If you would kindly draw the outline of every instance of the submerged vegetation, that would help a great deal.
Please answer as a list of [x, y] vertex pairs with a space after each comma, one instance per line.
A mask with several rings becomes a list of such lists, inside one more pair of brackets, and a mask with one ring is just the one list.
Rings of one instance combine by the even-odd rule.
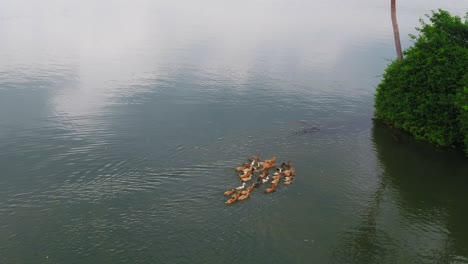
[[421, 19], [422, 26], [418, 28], [419, 36], [410, 35], [414, 42], [413, 46], [404, 51], [404, 59], [391, 62], [383, 75], [383, 79], [377, 88], [375, 99], [375, 115], [377, 119], [387, 122], [398, 128], [408, 131], [418, 139], [425, 140], [440, 146], [464, 146], [468, 155], [468, 13], [463, 22], [461, 17], [450, 15], [447, 11], [439, 10], [431, 15], [428, 23]]

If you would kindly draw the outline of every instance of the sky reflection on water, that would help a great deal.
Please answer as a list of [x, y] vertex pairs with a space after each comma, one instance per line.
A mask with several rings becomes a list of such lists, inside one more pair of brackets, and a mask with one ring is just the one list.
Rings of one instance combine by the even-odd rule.
[[[7, 0], [0, 3], [0, 168], [0, 263], [37, 263], [48, 258], [49, 263], [150, 263], [154, 262], [201, 263], [257, 262], [280, 263], [328, 262], [375, 263], [430, 263], [434, 260], [468, 263], [465, 196], [467, 162], [460, 153], [436, 149], [410, 140], [395, 145], [388, 130], [372, 123], [374, 90], [388, 61], [395, 57], [388, 1], [241, 1], [234, 2], [205, 0], [197, 3], [185, 1], [46, 1]], [[257, 192], [248, 202], [230, 207], [224, 205], [223, 190], [237, 182], [231, 168], [239, 165], [243, 158], [257, 153], [292, 160], [300, 173], [296, 183], [270, 196]], [[432, 9], [443, 7], [461, 16], [467, 9], [466, 2], [454, 1], [432, 1], [398, 2], [398, 18], [404, 48], [410, 44], [408, 36], [418, 24], [417, 20]], [[315, 126], [320, 127], [320, 132], [302, 134], [297, 132]]]

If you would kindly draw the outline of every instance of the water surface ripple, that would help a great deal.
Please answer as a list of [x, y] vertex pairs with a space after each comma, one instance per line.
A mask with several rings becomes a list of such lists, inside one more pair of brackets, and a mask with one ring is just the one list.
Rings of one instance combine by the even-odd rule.
[[[434, 148], [372, 122], [374, 92], [384, 68], [394, 53], [388, 3], [362, 0], [352, 2], [268, 1], [233, 2], [205, 0], [195, 4], [184, 1], [47, 1], [36, 2], [6, 0], [0, 3], [0, 206], [0, 263], [373, 263], [468, 263], [467, 161], [459, 151]], [[240, 184], [233, 169], [254, 154], [293, 161], [298, 173], [293, 185], [280, 188], [272, 195], [263, 194], [264, 186], [254, 191], [248, 201], [225, 206], [223, 192]], [[400, 2], [398, 18], [404, 47], [410, 45], [408, 33], [413, 33], [419, 18], [432, 9], [441, 7], [461, 16], [468, 8], [462, 1], [427, 1]]]

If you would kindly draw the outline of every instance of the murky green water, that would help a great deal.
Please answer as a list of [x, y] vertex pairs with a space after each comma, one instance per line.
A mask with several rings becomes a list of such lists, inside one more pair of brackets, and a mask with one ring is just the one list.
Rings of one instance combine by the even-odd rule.
[[[389, 59], [395, 56], [388, 1], [213, 1], [29, 1], [5, 0], [0, 2], [0, 263], [468, 263], [468, 162], [459, 151], [437, 149], [372, 123], [374, 89]], [[297, 170], [296, 182], [270, 195], [255, 189], [250, 200], [227, 206], [222, 192], [239, 184], [233, 169], [247, 157], [259, 153], [265, 158], [275, 155], [282, 161], [292, 160]], [[419, 18], [432, 9], [443, 7], [461, 16], [468, 8], [464, 1], [420, 1], [398, 4], [398, 18], [404, 47], [410, 45], [407, 33], [413, 33]], [[317, 133], [299, 133], [310, 127], [321, 128]]]

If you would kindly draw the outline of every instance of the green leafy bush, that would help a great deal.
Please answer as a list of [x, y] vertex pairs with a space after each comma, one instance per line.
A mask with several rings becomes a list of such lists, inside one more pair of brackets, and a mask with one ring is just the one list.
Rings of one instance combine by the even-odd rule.
[[463, 80], [464, 88], [457, 96], [457, 106], [461, 109], [461, 113], [459, 117], [459, 120], [462, 133], [464, 136], [463, 141], [464, 139], [465, 150], [468, 155], [468, 73], [465, 75]]
[[459, 145], [465, 145], [468, 154], [468, 17], [468, 13], [463, 22], [459, 16], [451, 16], [447, 11], [439, 10], [428, 17], [431, 22], [427, 23], [421, 19], [422, 28], [416, 28], [421, 33], [417, 36], [411, 35], [415, 44], [404, 52], [404, 59], [400, 61], [394, 60], [386, 69], [381, 82], [378, 86], [375, 98], [375, 114], [376, 118], [408, 131], [416, 137], [442, 146]]

